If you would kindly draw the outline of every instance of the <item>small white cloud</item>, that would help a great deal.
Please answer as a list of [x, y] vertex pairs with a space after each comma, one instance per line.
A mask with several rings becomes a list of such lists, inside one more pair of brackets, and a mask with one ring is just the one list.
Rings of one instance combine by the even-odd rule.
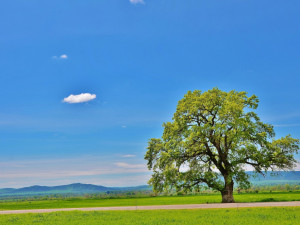
[[297, 162], [294, 168], [295, 171], [300, 171], [300, 162]]
[[122, 155], [123, 158], [127, 158], [136, 157], [136, 155], [126, 154], [128, 155]]
[[144, 0], [128, 0], [131, 2], [129, 3], [136, 4], [144, 4], [145, 3]]
[[190, 168], [188, 164], [182, 164], [179, 169], [180, 172], [186, 172], [190, 170]]
[[115, 163], [116, 166], [126, 169], [142, 169], [147, 167], [143, 164], [131, 164], [120, 162]]
[[120, 127], [125, 128], [128, 127], [124, 125]]
[[74, 95], [72, 94], [67, 97], [63, 99], [63, 102], [69, 103], [73, 104], [71, 103], [81, 103], [90, 101], [96, 98], [96, 95], [94, 94], [86, 93], [82, 93], [78, 95]]
[[63, 54], [59, 56], [53, 56], [52, 58], [56, 60], [60, 60], [59, 59], [63, 60], [68, 59], [68, 55], [64, 54]]
[[58, 58], [63, 59], [67, 59], [69, 57], [65, 54], [62, 55]]

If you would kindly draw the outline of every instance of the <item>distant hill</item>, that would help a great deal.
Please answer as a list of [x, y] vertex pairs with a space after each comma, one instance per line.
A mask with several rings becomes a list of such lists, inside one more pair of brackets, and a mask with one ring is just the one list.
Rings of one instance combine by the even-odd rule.
[[[41, 195], [66, 194], [82, 194], [101, 193], [108, 192], [131, 191], [140, 191], [151, 190], [151, 187], [147, 185], [138, 186], [134, 187], [108, 187], [97, 185], [87, 184], [75, 183], [73, 184], [48, 187], [50, 186], [37, 186], [39, 185], [34, 186], [15, 189], [13, 188], [8, 188], [0, 189], [0, 197], [28, 196]], [[260, 186], [270, 185], [287, 184], [300, 184], [300, 171], [295, 171], [291, 172], [280, 172], [278, 176], [274, 176], [269, 172], [264, 178], [261, 174], [254, 178], [252, 176], [250, 180], [252, 184]], [[247, 172], [248, 174], [253, 175], [253, 172]]]
[[[283, 172], [279, 172], [278, 175], [273, 176], [271, 172], [268, 172], [266, 176], [265, 177], [260, 174], [256, 177], [250, 179], [251, 183], [255, 185], [262, 186], [269, 185], [288, 184], [299, 184], [300, 186], [300, 171], [295, 171], [285, 172], [281, 171]], [[252, 172], [248, 172], [248, 174], [252, 175], [254, 173]]]
[[38, 185], [27, 187], [15, 189], [13, 188], [8, 188], [0, 189], [0, 197], [9, 196], [22, 196], [41, 195], [64, 194], [78, 194], [101, 193], [105, 192], [128, 191], [133, 191], [150, 190], [150, 187], [146, 185], [133, 187], [108, 187], [96, 185], [88, 184], [75, 183], [73, 184], [48, 187], [50, 186], [38, 186]]

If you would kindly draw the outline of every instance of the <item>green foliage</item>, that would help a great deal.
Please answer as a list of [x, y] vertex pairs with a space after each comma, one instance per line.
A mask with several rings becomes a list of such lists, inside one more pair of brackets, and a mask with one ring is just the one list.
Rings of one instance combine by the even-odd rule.
[[240, 188], [250, 188], [249, 175], [244, 170], [244, 166], [252, 166], [256, 173], [265, 174], [269, 170], [274, 171], [292, 169], [296, 162], [293, 155], [299, 151], [299, 140], [288, 136], [275, 140], [273, 126], [262, 122], [254, 111], [258, 106], [259, 100], [255, 95], [248, 97], [246, 92], [229, 91], [228, 93], [215, 88], [206, 92], [197, 91], [189, 92], [179, 102], [172, 122], [163, 123], [164, 131], [161, 139], [150, 139], [145, 157], [148, 162], [148, 168], [154, 171], [149, 183], [156, 192], [169, 191], [175, 188], [177, 191], [197, 189], [203, 184], [226, 195], [232, 195], [233, 184], [237, 183]]
[[26, 225], [30, 224], [49, 225], [84, 224], [95, 225], [105, 224], [122, 225], [132, 225], [136, 224], [141, 225], [145, 224], [149, 225], [153, 224], [157, 225], [174, 224], [188, 225], [209, 224], [239, 224], [243, 225], [252, 224], [286, 224], [295, 225], [300, 224], [300, 207], [273, 207], [271, 208], [251, 208], [229, 209], [180, 210], [129, 211], [122, 211], [114, 212], [110, 211], [102, 212], [61, 212], [41, 214], [4, 215], [0, 216], [0, 224], [11, 225]]

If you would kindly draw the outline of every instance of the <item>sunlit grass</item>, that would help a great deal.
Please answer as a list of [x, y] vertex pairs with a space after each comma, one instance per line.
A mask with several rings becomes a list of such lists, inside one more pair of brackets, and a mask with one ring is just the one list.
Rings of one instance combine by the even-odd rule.
[[[118, 199], [62, 199], [50, 200], [28, 201], [4, 202], [0, 203], [0, 210], [32, 209], [53, 208], [71, 208], [94, 207], [117, 206], [125, 206], [158, 205], [165, 205], [188, 204], [217, 203], [221, 202], [221, 195], [199, 195], [197, 196], [181, 196], [159, 197], [136, 198]], [[237, 203], [238, 202], [252, 202], [275, 201], [300, 201], [300, 192], [288, 192], [276, 193], [258, 193], [238, 194], [234, 196]]]
[[5, 215], [0, 215], [0, 224], [11, 225], [9, 224], [18, 225], [38, 224], [57, 225], [64, 225], [69, 224], [76, 225], [89, 224], [87, 225], [100, 224], [107, 224], [122, 225], [126, 224], [135, 225], [141, 225], [145, 224], [149, 225], [153, 224], [158, 225], [172, 224], [189, 225], [199, 224], [203, 225], [210, 224], [239, 224], [244, 225], [253, 224], [260, 225], [258, 224], [291, 225], [295, 225], [300, 224], [300, 207], [271, 207], [269, 208], [253, 208], [231, 209], [220, 209], [174, 210], [130, 211], [114, 211], [80, 212], [76, 211], [70, 212], [61, 212], [38, 214]]

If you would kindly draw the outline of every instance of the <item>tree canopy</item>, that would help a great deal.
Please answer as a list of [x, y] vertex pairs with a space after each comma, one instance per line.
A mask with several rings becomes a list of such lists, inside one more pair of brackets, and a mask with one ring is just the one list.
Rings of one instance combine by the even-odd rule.
[[204, 92], [197, 90], [188, 92], [179, 102], [175, 113], [171, 122], [163, 123], [164, 131], [161, 139], [153, 138], [149, 140], [145, 158], [148, 162], [148, 168], [154, 172], [148, 183], [153, 186], [154, 191], [160, 192], [172, 189], [181, 190], [191, 190], [204, 184], [213, 189], [222, 192], [222, 202], [234, 202], [233, 189], [235, 183], [242, 188], [249, 188], [249, 175], [244, 170], [251, 167], [256, 173], [264, 174], [268, 171], [292, 170], [296, 162], [294, 155], [299, 149], [299, 140], [288, 136], [276, 139], [273, 126], [262, 122], [254, 111], [258, 107], [259, 99], [254, 95], [248, 97], [246, 92], [231, 91], [227, 92], [215, 88]]

